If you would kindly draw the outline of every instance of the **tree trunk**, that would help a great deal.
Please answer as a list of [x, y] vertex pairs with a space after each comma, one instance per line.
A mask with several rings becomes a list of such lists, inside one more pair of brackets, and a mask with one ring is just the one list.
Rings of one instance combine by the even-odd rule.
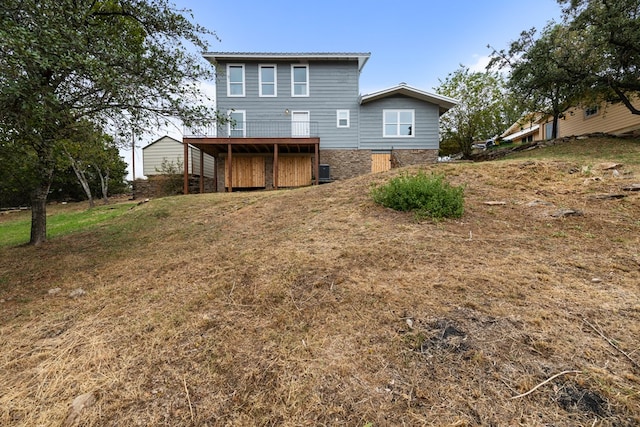
[[96, 170], [97, 170], [100, 181], [102, 193], [103, 202], [107, 204], [109, 203], [108, 194], [109, 170], [108, 172], [108, 168], [103, 176], [103, 174], [101, 170], [98, 166], [95, 166]]
[[464, 160], [465, 159], [470, 159], [472, 158], [473, 144], [473, 137], [467, 137], [463, 136], [460, 140], [459, 145], [463, 155]]
[[40, 245], [46, 241], [47, 223], [46, 204], [53, 177], [54, 163], [52, 150], [45, 146], [47, 144], [42, 144], [37, 151], [38, 157], [37, 167], [38, 173], [38, 184], [31, 194], [31, 207], [32, 213], [30, 245]]
[[33, 245], [40, 245], [46, 241], [46, 224], [47, 222], [46, 207], [47, 198], [51, 182], [51, 178], [45, 182], [41, 182], [38, 186], [32, 193], [31, 202], [32, 206], [31, 207], [32, 214], [30, 244]]
[[85, 174], [83, 170], [82, 171], [73, 157], [67, 153], [68, 156], [71, 163], [72, 168], [82, 187], [88, 199], [90, 208], [92, 208], [95, 206], [90, 187], [87, 179]]

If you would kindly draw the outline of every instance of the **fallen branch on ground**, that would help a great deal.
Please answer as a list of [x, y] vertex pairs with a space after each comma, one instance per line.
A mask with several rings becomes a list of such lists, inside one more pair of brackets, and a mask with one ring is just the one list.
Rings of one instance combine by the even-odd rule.
[[557, 374], [540, 383], [528, 391], [522, 394], [515, 396], [511, 397], [511, 399], [515, 399], [520, 398], [526, 396], [530, 394], [543, 385], [551, 381], [560, 376], [571, 373], [581, 373], [581, 371], [573, 370], [567, 370], [569, 371], [564, 371]]
[[192, 404], [190, 398], [189, 391], [187, 387], [186, 380], [186, 376], [184, 376], [183, 379], [184, 386], [186, 394], [190, 412], [191, 420], [193, 422], [195, 421], [194, 416], [194, 414]]
[[633, 366], [640, 369], [640, 364], [634, 360], [631, 356], [620, 348], [609, 338], [602, 333], [602, 331], [597, 328], [587, 320], [583, 318], [583, 322], [590, 326], [593, 330], [610, 344], [614, 348], [623, 355], [631, 362]]

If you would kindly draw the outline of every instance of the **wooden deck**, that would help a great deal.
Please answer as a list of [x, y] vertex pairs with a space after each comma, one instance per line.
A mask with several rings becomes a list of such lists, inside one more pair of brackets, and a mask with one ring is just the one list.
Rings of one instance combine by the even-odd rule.
[[274, 189], [279, 188], [281, 182], [283, 186], [291, 186], [295, 183], [305, 182], [305, 177], [295, 176], [299, 173], [294, 171], [296, 165], [291, 161], [285, 161], [281, 167], [279, 156], [283, 154], [306, 154], [313, 155], [314, 160], [312, 165], [315, 185], [319, 185], [319, 149], [320, 137], [259, 138], [230, 138], [202, 137], [183, 137], [185, 154], [184, 171], [184, 194], [188, 194], [188, 173], [189, 169], [187, 152], [189, 144], [199, 149], [201, 153], [200, 162], [204, 161], [204, 152], [216, 158], [225, 155], [225, 187], [228, 192], [232, 191], [234, 186], [243, 186], [248, 182], [254, 183], [256, 182], [263, 183], [263, 177], [256, 177], [258, 168], [251, 164], [251, 177], [245, 176], [248, 172], [234, 171], [234, 167], [244, 169], [234, 159], [234, 155], [248, 154], [266, 155], [272, 157], [273, 183]]

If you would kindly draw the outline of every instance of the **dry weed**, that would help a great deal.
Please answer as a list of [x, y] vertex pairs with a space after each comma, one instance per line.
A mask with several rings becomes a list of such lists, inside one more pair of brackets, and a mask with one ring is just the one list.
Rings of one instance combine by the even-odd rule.
[[[466, 213], [460, 220], [432, 223], [376, 206], [367, 195], [371, 184], [395, 175], [396, 171], [316, 187], [277, 192], [199, 195], [156, 200], [135, 209], [116, 226], [53, 241], [40, 248], [23, 247], [2, 250], [0, 269], [0, 424], [21, 426], [63, 424], [74, 397], [93, 391], [97, 399], [78, 416], [76, 425], [292, 425], [480, 425], [631, 426], [640, 423], [640, 373], [630, 360], [639, 361], [640, 325], [640, 196], [636, 193], [622, 199], [591, 199], [591, 195], [616, 192], [626, 178], [588, 181], [567, 162], [521, 160], [476, 164], [429, 165], [466, 188]], [[552, 217], [559, 208], [581, 210], [582, 216]], [[70, 291], [83, 288], [87, 294], [70, 299]], [[573, 371], [540, 384], [563, 371]]]

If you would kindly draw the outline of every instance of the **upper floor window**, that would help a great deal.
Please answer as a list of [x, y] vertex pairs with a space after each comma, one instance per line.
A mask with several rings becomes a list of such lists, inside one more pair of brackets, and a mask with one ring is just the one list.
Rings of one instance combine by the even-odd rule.
[[308, 65], [292, 65], [292, 96], [297, 97], [304, 97], [309, 96], [309, 74]]
[[238, 110], [229, 112], [228, 133], [229, 137], [246, 137], [245, 115], [245, 111], [241, 110]]
[[350, 125], [350, 110], [337, 110], [337, 127], [340, 128], [348, 128]]
[[230, 97], [245, 97], [245, 70], [243, 64], [236, 65], [229, 64], [227, 67], [227, 95]]
[[383, 137], [413, 137], [414, 135], [415, 122], [414, 118], [415, 114], [414, 110], [383, 110]]
[[599, 107], [597, 106], [593, 106], [586, 108], [584, 111], [584, 119], [589, 118], [597, 115], [599, 111]]
[[277, 70], [276, 65], [259, 65], [259, 92], [261, 97], [273, 97], [277, 96]]

